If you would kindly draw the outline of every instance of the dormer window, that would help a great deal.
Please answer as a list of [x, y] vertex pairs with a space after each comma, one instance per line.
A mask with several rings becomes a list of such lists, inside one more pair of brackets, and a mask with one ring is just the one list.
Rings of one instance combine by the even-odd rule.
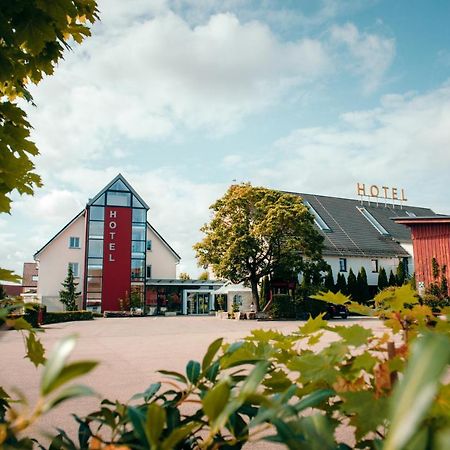
[[320, 229], [325, 232], [329, 232], [333, 231], [331, 229], [324, 220], [308, 201], [304, 200], [303, 199], [303, 203], [308, 207], [310, 213], [313, 215], [316, 226]]
[[362, 207], [357, 207], [357, 208], [363, 215], [379, 233], [384, 236], [390, 236], [390, 233], [375, 219], [371, 213], [364, 208]]

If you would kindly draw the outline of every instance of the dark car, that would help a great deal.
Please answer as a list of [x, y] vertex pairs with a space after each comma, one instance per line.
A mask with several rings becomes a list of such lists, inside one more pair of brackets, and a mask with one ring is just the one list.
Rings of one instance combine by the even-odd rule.
[[349, 312], [346, 306], [342, 305], [328, 304], [325, 316], [325, 319], [331, 319], [336, 318], [347, 319]]

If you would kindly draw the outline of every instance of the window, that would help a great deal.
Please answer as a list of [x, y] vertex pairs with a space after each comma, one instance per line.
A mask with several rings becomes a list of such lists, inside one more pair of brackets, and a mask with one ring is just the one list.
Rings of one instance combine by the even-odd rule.
[[339, 258], [339, 264], [340, 272], [347, 272], [347, 259], [345, 258]]
[[152, 249], [152, 242], [151, 240], [147, 240], [146, 245], [146, 249], [149, 251], [153, 250]]
[[75, 277], [79, 277], [79, 263], [75, 263], [71, 262], [67, 265], [72, 269], [73, 276]]
[[147, 279], [151, 279], [152, 271], [152, 267], [151, 265], [147, 265], [146, 268], [146, 277]]
[[358, 209], [371, 224], [379, 233], [385, 236], [389, 236], [390, 235], [388, 231], [375, 219], [371, 213], [364, 208], [360, 207], [357, 207]]
[[91, 206], [90, 209], [89, 214], [90, 220], [96, 220], [103, 221], [104, 219], [104, 207], [100, 206]]
[[94, 221], [90, 221], [89, 224], [89, 236], [90, 238], [94, 238], [103, 239], [104, 229], [104, 223], [102, 222]]
[[308, 207], [309, 211], [314, 217], [314, 219], [316, 226], [323, 231], [327, 232], [331, 232], [332, 231], [325, 221], [322, 218], [318, 213], [311, 205], [308, 201], [304, 200], [303, 199], [303, 203]]
[[78, 237], [72, 237], [72, 235], [69, 239], [69, 248], [75, 249], [79, 249], [80, 247], [80, 238]]
[[131, 194], [127, 192], [108, 192], [107, 195], [107, 205], [114, 206], [121, 206], [130, 207], [131, 205]]
[[146, 231], [145, 224], [133, 224], [132, 227], [132, 240], [138, 240], [145, 241], [146, 237]]
[[32, 281], [35, 282], [39, 281], [38, 280], [38, 276], [37, 275], [33, 275], [32, 277]]
[[144, 260], [140, 260], [132, 259], [131, 262], [131, 278], [134, 279], [139, 278], [143, 278], [144, 274], [145, 266], [144, 267], [145, 262]]
[[132, 221], [135, 222], [141, 222], [145, 223], [146, 221], [146, 210], [144, 209], [133, 208], [132, 213]]
[[103, 256], [103, 240], [99, 240], [91, 239], [89, 241], [89, 250], [88, 255], [89, 257], [100, 258]]
[[377, 273], [379, 272], [379, 268], [378, 259], [372, 259], [371, 262], [372, 267], [372, 271], [373, 273]]

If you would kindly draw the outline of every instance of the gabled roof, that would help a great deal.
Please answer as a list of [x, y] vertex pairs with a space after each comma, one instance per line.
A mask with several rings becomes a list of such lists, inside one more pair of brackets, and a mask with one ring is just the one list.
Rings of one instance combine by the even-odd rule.
[[58, 232], [42, 247], [37, 251], [34, 253], [33, 257], [36, 261], [36, 257], [54, 240], [64, 231], [72, 224], [81, 216], [85, 213], [85, 210], [83, 210], [79, 213], [70, 221]]
[[[327, 231], [319, 230], [324, 237], [324, 255], [356, 256], [371, 257], [404, 257], [409, 255], [399, 243], [411, 243], [411, 232], [406, 226], [393, 222], [392, 217], [403, 217], [410, 214], [417, 217], [424, 216], [437, 216], [431, 209], [427, 208], [394, 205], [390, 204], [362, 201], [355, 199], [350, 199], [302, 193], [292, 193], [303, 197], [331, 230]], [[381, 234], [369, 220], [367, 216], [377, 224], [381, 225], [382, 229], [388, 233]]]
[[148, 221], [147, 223], [148, 227], [153, 231], [162, 242], [172, 253], [178, 261], [179, 263], [181, 259], [181, 258], [175, 251], [168, 243], [158, 232]]
[[88, 205], [89, 206], [93, 204], [104, 192], [111, 188], [114, 184], [118, 182], [118, 181], [123, 183], [126, 187], [139, 201], [148, 211], [149, 207], [123, 176], [123, 175], [119, 173], [110, 183], [106, 186], [93, 198], [89, 200]]

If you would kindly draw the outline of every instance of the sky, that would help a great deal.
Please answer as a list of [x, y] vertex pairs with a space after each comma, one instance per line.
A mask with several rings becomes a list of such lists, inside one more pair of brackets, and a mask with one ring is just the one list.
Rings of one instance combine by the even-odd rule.
[[85, 203], [120, 172], [150, 206], [148, 220], [183, 258], [178, 269], [195, 277], [203, 270], [197, 267], [192, 245], [201, 239], [200, 227], [211, 218], [209, 207], [232, 183], [247, 182], [275, 189], [356, 198], [356, 182], [405, 188], [410, 205], [429, 207], [439, 213], [450, 214], [450, 26], [450, 3], [446, 0], [292, 0], [276, 1], [216, 0], [99, 0], [100, 21], [92, 27], [92, 37], [70, 50], [52, 75], [31, 90], [37, 107], [25, 105], [33, 128], [32, 137], [41, 151], [34, 163], [45, 184], [32, 197], [15, 195], [11, 215], [0, 215], [0, 266], [22, 272], [22, 265], [84, 207]]

